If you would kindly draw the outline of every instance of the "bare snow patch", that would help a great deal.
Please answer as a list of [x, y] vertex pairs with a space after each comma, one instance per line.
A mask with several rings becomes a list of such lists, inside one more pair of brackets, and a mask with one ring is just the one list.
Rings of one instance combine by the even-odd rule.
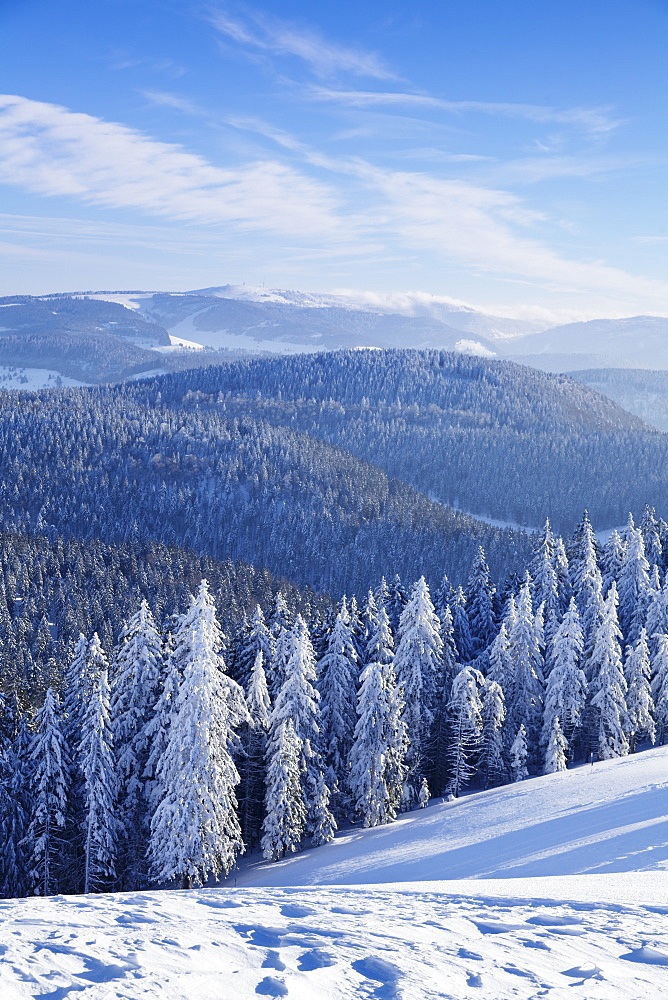
[[496, 357], [495, 352], [490, 350], [483, 345], [476, 341], [467, 339], [461, 339], [455, 343], [455, 350], [458, 352], [483, 357]]

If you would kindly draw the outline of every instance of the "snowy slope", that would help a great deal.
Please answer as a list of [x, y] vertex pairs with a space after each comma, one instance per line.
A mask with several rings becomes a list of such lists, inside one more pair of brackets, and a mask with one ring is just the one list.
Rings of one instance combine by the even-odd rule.
[[155, 892], [0, 901], [0, 998], [7, 1000], [41, 997], [99, 1000], [255, 1000], [259, 995], [297, 1000], [462, 1000], [473, 997], [483, 1000], [658, 1000], [668, 993], [668, 747], [636, 755], [469, 796], [454, 804], [434, 804], [383, 829], [344, 833], [332, 844], [279, 864], [243, 868], [222, 887], [185, 892]]
[[668, 746], [617, 759], [468, 795], [450, 803], [435, 801], [425, 810], [403, 815], [394, 824], [369, 830], [343, 831], [332, 844], [271, 864], [254, 861], [245, 865], [237, 876], [237, 884], [263, 886], [408, 882], [427, 880], [509, 878], [638, 871], [660, 871], [665, 879], [668, 904]]
[[87, 383], [62, 375], [57, 371], [48, 369], [0, 366], [0, 389], [16, 389], [26, 391], [33, 391], [45, 388], [86, 386]]

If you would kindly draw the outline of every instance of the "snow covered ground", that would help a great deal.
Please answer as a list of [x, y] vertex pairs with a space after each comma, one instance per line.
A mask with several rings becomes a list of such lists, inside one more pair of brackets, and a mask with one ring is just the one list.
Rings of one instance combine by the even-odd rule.
[[0, 903], [2, 948], [0, 991], [3, 1000], [43, 996], [53, 998], [201, 1000], [250, 1000], [258, 996], [287, 997], [299, 1000], [480, 998], [484, 1000], [547, 998], [551, 1000], [658, 1000], [668, 994], [668, 905], [626, 904], [537, 899], [509, 899], [481, 893], [478, 884], [470, 896], [460, 884], [417, 891], [399, 887], [292, 889], [207, 889], [198, 891], [59, 898]]
[[0, 997], [4, 1000], [33, 997], [141, 1000], [250, 1000], [259, 996], [286, 996], [299, 1000], [431, 1000], [437, 998], [512, 1000], [656, 1000], [668, 996], [668, 747], [466, 796], [453, 804], [438, 802], [385, 828], [345, 831], [331, 844], [270, 866], [252, 858], [223, 887], [192, 891], [0, 901]]
[[237, 885], [274, 886], [301, 885], [343, 885], [452, 879], [497, 879], [652, 871], [664, 880], [668, 905], [668, 747], [660, 747], [613, 761], [601, 762], [465, 796], [452, 802], [433, 801], [427, 809], [403, 815], [392, 824], [368, 830], [355, 829], [342, 832], [331, 844], [271, 864], [251, 859], [237, 874]]
[[0, 389], [17, 389], [27, 391], [33, 391], [45, 388], [70, 387], [83, 386], [88, 384], [63, 375], [56, 371], [39, 368], [27, 368], [0, 366]]

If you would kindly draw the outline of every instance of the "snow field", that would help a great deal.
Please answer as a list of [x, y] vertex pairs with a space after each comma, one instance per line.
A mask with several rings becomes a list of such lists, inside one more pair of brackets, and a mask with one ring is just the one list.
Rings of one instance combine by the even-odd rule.
[[552, 1000], [655, 1000], [668, 994], [668, 906], [468, 897], [457, 892], [322, 887], [317, 889], [213, 889], [4, 901], [0, 903], [1, 931], [0, 995], [6, 1000], [26, 1000], [33, 997], [140, 1000], [255, 1000], [256, 996], [289, 997], [298, 1000], [373, 1000], [461, 1000], [472, 997], [488, 1000], [548, 998]]
[[668, 902], [668, 746], [609, 761], [604, 761], [464, 796], [452, 802], [433, 801], [427, 809], [401, 815], [396, 822], [367, 830], [343, 830], [330, 844], [272, 863], [240, 859], [238, 886], [342, 885], [462, 879], [516, 878], [652, 871], [664, 877]]
[[80, 387], [88, 384], [58, 373], [58, 371], [39, 368], [25, 368], [13, 366], [0, 366], [0, 389], [16, 389], [26, 391], [33, 391], [45, 388], [66, 387]]

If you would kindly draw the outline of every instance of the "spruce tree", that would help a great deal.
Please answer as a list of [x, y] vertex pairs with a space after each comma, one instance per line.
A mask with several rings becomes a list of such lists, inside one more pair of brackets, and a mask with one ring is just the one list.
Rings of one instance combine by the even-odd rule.
[[489, 650], [489, 660], [488, 677], [501, 687], [506, 697], [512, 696], [514, 688], [514, 667], [511, 655], [507, 621], [505, 619], [501, 624], [499, 631]]
[[629, 514], [629, 521], [626, 531], [626, 546], [618, 580], [619, 612], [619, 624], [626, 641], [629, 645], [635, 643], [644, 622], [651, 596], [649, 572], [650, 567], [645, 555], [642, 532], [634, 526], [632, 518]]
[[100, 672], [98, 685], [89, 704], [84, 721], [84, 729], [79, 751], [79, 766], [83, 781], [83, 849], [84, 853], [83, 888], [84, 893], [110, 888], [115, 877], [115, 861], [118, 824], [115, 799], [116, 785], [113, 750], [113, 737], [110, 724], [109, 707], [110, 696], [106, 664]]
[[29, 745], [30, 771], [30, 817], [24, 845], [31, 887], [35, 893], [44, 896], [54, 895], [62, 889], [65, 833], [70, 762], [61, 723], [59, 699], [56, 693], [49, 687], [43, 705], [35, 718], [35, 732]]
[[594, 736], [596, 749], [600, 759], [607, 759], [628, 754], [627, 725], [627, 708], [625, 699], [627, 688], [623, 670], [620, 642], [622, 635], [618, 624], [616, 587], [613, 581], [604, 603], [601, 619], [593, 636], [593, 648], [590, 665], [591, 675], [591, 704], [594, 711]]
[[258, 603], [255, 608], [250, 622], [246, 622], [240, 633], [235, 662], [235, 678], [246, 690], [258, 653], [262, 653], [266, 672], [267, 666], [271, 664], [274, 651], [274, 639], [265, 621], [261, 607]]
[[668, 633], [668, 572], [662, 587], [653, 591], [648, 607], [644, 625], [649, 644], [651, 654], [655, 652], [658, 635]]
[[504, 694], [500, 685], [488, 677], [482, 690], [482, 704], [481, 713], [482, 727], [478, 767], [484, 787], [496, 786], [507, 779], [507, 767], [504, 757], [504, 726], [506, 715]]
[[354, 736], [356, 705], [356, 679], [359, 672], [358, 657], [350, 626], [341, 611], [337, 616], [330, 634], [325, 654], [317, 665], [318, 688], [320, 695], [320, 713], [321, 743], [324, 749], [327, 768], [327, 782], [332, 792], [332, 808], [338, 821], [346, 816], [350, 806], [350, 793], [348, 777], [348, 760]]
[[374, 656], [362, 670], [357, 705], [357, 722], [350, 757], [350, 783], [354, 814], [361, 819], [364, 826], [369, 827], [387, 823], [396, 817], [400, 804], [405, 771], [403, 762], [406, 750], [406, 735], [402, 715], [401, 695], [397, 687], [392, 663], [391, 636], [388, 617], [382, 608], [379, 613], [377, 627], [367, 646]]
[[510, 750], [510, 766], [514, 781], [517, 782], [528, 778], [528, 770], [527, 765], [528, 751], [527, 736], [524, 724], [521, 724], [511, 745]]
[[650, 681], [650, 654], [646, 634], [643, 627], [634, 646], [627, 649], [624, 671], [627, 688], [626, 700], [627, 710], [627, 725], [626, 729], [629, 739], [630, 752], [634, 752], [638, 740], [644, 736], [654, 743], [656, 735], [656, 728], [653, 716], [653, 706]]
[[656, 724], [656, 742], [663, 746], [668, 740], [668, 634], [660, 633], [654, 637], [655, 641], [655, 651], [651, 659], [652, 675], [651, 690], [654, 702], [654, 716]]
[[544, 606], [546, 637], [547, 643], [551, 641], [561, 616], [561, 603], [559, 591], [559, 583], [555, 563], [555, 541], [548, 518], [543, 528], [538, 534], [534, 546], [534, 557], [529, 566], [529, 571], [532, 581], [532, 595], [535, 607]]
[[394, 663], [397, 680], [402, 690], [404, 702], [404, 720], [408, 736], [409, 746], [406, 762], [408, 770], [405, 788], [405, 802], [408, 807], [416, 801], [422, 780], [429, 765], [429, 737], [434, 718], [434, 710], [439, 686], [442, 676], [442, 657], [443, 643], [440, 633], [440, 621], [435, 613], [426, 582], [422, 576], [415, 585], [401, 617]]
[[450, 773], [449, 790], [456, 798], [469, 782], [475, 770], [474, 762], [479, 749], [482, 726], [482, 707], [478, 690], [484, 686], [484, 679], [480, 672], [470, 667], [463, 667], [453, 681], [449, 710], [450, 720], [450, 745], [448, 753], [448, 761]]
[[146, 727], [154, 714], [163, 678], [163, 649], [156, 623], [145, 599], [122, 630], [112, 663], [111, 724], [116, 754], [117, 797], [119, 819], [118, 870], [121, 889], [138, 889], [145, 883], [145, 856], [148, 843], [150, 812], [146, 789], [145, 771], [150, 749]]
[[532, 607], [530, 588], [530, 579], [528, 574], [516, 600], [516, 616], [509, 633], [509, 648], [513, 671], [513, 687], [507, 698], [507, 707], [509, 722], [513, 732], [523, 723], [532, 745], [535, 745], [542, 716], [543, 700], [543, 672], [544, 662], [540, 647], [540, 640]]
[[567, 764], [568, 744], [561, 729], [559, 717], [555, 715], [552, 721], [549, 733], [546, 750], [544, 772], [548, 774], [563, 771], [567, 769]]
[[192, 597], [188, 611], [181, 618], [175, 638], [173, 657], [179, 664], [182, 679], [174, 698], [165, 751], [157, 766], [158, 804], [152, 818], [149, 854], [155, 880], [159, 882], [179, 881], [184, 888], [229, 871], [244, 848], [237, 812], [235, 790], [239, 776], [230, 752], [238, 725], [250, 721], [242, 690], [225, 672], [221, 654], [222, 634], [207, 582], [203, 579], [196, 597]]
[[572, 593], [575, 598], [586, 644], [589, 639], [596, 622], [602, 601], [602, 578], [598, 563], [598, 548], [592, 526], [587, 511], [577, 527], [572, 540], [569, 557], [570, 577]]
[[663, 556], [660, 525], [655, 508], [646, 503], [639, 527], [642, 533], [646, 558], [651, 565], [656, 565], [663, 569]]
[[570, 745], [573, 735], [581, 723], [587, 696], [587, 681], [581, 666], [583, 651], [583, 638], [576, 602], [572, 598], [568, 609], [556, 633], [549, 652], [550, 672], [547, 680], [543, 718], [543, 731], [542, 742], [547, 745], [554, 726], [554, 719], [558, 718]]
[[298, 851], [302, 843], [306, 819], [306, 809], [304, 801], [300, 770], [302, 755], [302, 744], [295, 732], [292, 720], [284, 718], [278, 725], [272, 740], [267, 744], [267, 760], [265, 812], [261, 845], [265, 859], [279, 861], [286, 853]]
[[472, 658], [479, 656], [492, 642], [496, 633], [496, 623], [494, 607], [495, 588], [492, 582], [490, 572], [483, 547], [479, 546], [473, 562], [466, 590], [466, 605], [469, 627], [471, 635], [471, 650]]
[[462, 588], [458, 587], [455, 592], [450, 606], [453, 620], [453, 635], [457, 651], [458, 662], [467, 663], [474, 659], [474, 644], [467, 609], [466, 596]]
[[251, 721], [243, 726], [241, 741], [243, 750], [238, 766], [241, 778], [239, 789], [239, 808], [244, 842], [251, 851], [255, 848], [259, 840], [263, 816], [263, 804], [266, 792], [264, 773], [268, 730], [270, 723], [271, 706], [264, 668], [264, 657], [262, 651], [258, 651], [248, 681], [246, 692], [246, 702]]
[[0, 742], [2, 746], [2, 768], [0, 793], [4, 799], [0, 816], [0, 835], [2, 839], [3, 849], [0, 859], [0, 871], [1, 875], [0, 892], [4, 897], [17, 897], [26, 895], [29, 890], [29, 863], [28, 859], [29, 843], [26, 834], [33, 802], [32, 777], [32, 762], [30, 758], [31, 737], [24, 717], [18, 721], [13, 740], [6, 734]]
[[606, 593], [613, 581], [618, 582], [623, 564], [626, 545], [616, 528], [611, 533], [603, 548], [602, 559], [602, 567], [603, 589]]
[[284, 682], [276, 698], [270, 721], [270, 744], [274, 744], [279, 729], [283, 722], [291, 718], [299, 745], [299, 770], [303, 801], [306, 807], [305, 834], [314, 846], [332, 839], [337, 824], [329, 808], [329, 789], [324, 780], [322, 756], [320, 750], [319, 695], [314, 686], [316, 678], [314, 654], [307, 627], [299, 614], [286, 640], [287, 659]]

